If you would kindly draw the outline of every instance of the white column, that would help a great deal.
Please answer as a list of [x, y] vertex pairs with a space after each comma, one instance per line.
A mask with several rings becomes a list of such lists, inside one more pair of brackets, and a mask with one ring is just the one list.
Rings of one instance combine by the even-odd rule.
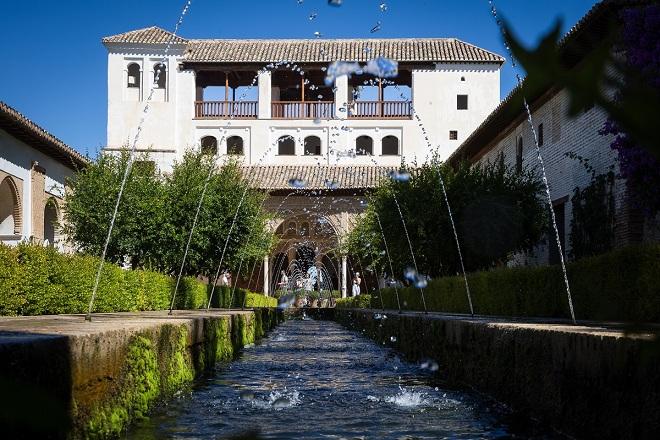
[[342, 260], [341, 287], [341, 294], [342, 298], [346, 298], [347, 296], [347, 258], [346, 256], [342, 256]]
[[271, 71], [263, 71], [258, 74], [258, 119], [271, 119], [271, 99], [272, 101], [271, 92], [272, 94], [271, 85]]
[[269, 257], [270, 256], [266, 255], [263, 262], [264, 266], [263, 273], [264, 271], [264, 285], [263, 292], [264, 290], [264, 295], [269, 296], [269, 286], [270, 282], [269, 271]]
[[[343, 75], [336, 78], [335, 83], [335, 114], [337, 118], [345, 119], [348, 115], [347, 110], [347, 104], [349, 91], [348, 84], [348, 75]], [[339, 112], [340, 108], [342, 108], [346, 111], [343, 112]]]

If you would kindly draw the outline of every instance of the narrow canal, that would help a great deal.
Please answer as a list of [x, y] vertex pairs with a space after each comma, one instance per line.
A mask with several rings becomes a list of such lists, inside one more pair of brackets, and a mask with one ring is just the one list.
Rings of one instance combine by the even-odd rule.
[[450, 389], [438, 382], [433, 373], [435, 366], [432, 361], [417, 365], [402, 361], [395, 352], [333, 322], [306, 320], [289, 320], [273, 331], [258, 345], [246, 348], [239, 359], [230, 364], [219, 366], [216, 374], [157, 410], [151, 418], [138, 424], [124, 438], [133, 440], [249, 438], [259, 439], [364, 438], [374, 439], [501, 438], [530, 438], [543, 439], [558, 438], [529, 423], [520, 424], [499, 407], [463, 390]]

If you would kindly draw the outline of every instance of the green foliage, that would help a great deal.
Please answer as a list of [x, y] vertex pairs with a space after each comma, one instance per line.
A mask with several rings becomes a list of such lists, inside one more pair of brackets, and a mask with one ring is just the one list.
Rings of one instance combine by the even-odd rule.
[[[140, 157], [138, 162], [132, 167], [119, 207], [112, 237], [106, 257], [110, 262], [119, 263], [129, 257], [133, 267], [142, 267], [151, 265], [164, 238], [163, 234], [167, 229], [162, 227], [166, 222], [166, 200], [161, 176], [157, 174], [153, 167], [140, 166], [147, 157]], [[100, 255], [104, 244], [120, 186], [129, 158], [128, 151], [118, 155], [101, 154], [96, 162], [80, 170], [68, 182], [67, 204], [64, 216], [65, 220], [61, 226], [63, 231], [82, 251], [94, 255]]]
[[[265, 195], [249, 187], [235, 163], [229, 163], [218, 168], [212, 158], [203, 154], [187, 152], [181, 162], [175, 163], [172, 173], [165, 176], [158, 174], [154, 167], [142, 166], [149, 157], [142, 157], [133, 167], [123, 194], [106, 258], [115, 263], [130, 261], [134, 268], [151, 268], [173, 274], [178, 272], [202, 193], [206, 189], [184, 269], [185, 274], [211, 276], [215, 273], [224, 250], [225, 267], [236, 265], [240, 259], [248, 260], [262, 257], [272, 248], [273, 236], [266, 227], [267, 215], [261, 206]], [[75, 175], [68, 183], [70, 188], [63, 230], [82, 251], [98, 256], [104, 244], [122, 177], [128, 162], [128, 154], [124, 152], [119, 156], [101, 155], [97, 161]], [[223, 245], [230, 235], [226, 250]]]
[[336, 300], [336, 308], [370, 308], [372, 301], [372, 297], [367, 294], [362, 295], [358, 295], [354, 297], [345, 298], [341, 298]]
[[572, 217], [570, 227], [570, 237], [571, 249], [570, 256], [575, 259], [596, 255], [609, 251], [613, 247], [614, 239], [615, 204], [613, 191], [615, 176], [612, 170], [605, 174], [596, 175], [595, 169], [589, 165], [588, 159], [580, 157], [573, 153], [566, 155], [581, 162], [591, 177], [591, 183], [583, 189], [576, 187], [571, 199], [572, 205]]
[[386, 272], [392, 276], [385, 250], [385, 237], [396, 277], [413, 263], [401, 216], [405, 221], [420, 272], [433, 276], [455, 274], [461, 271], [456, 245], [445, 198], [439, 183], [442, 174], [462, 248], [467, 271], [488, 268], [505, 262], [511, 253], [530, 249], [541, 239], [547, 223], [546, 210], [540, 198], [542, 184], [533, 171], [514, 172], [500, 161], [491, 164], [470, 166], [462, 163], [456, 170], [447, 164], [432, 161], [414, 170], [409, 182], [403, 183], [389, 180], [372, 195], [368, 208], [346, 241], [346, 252], [358, 259], [366, 270], [374, 268], [380, 273]]
[[[660, 245], [650, 245], [623, 249], [569, 263], [567, 267], [577, 319], [645, 322], [660, 322]], [[569, 314], [562, 273], [560, 266], [545, 266], [541, 267], [508, 268], [472, 273], [468, 276], [475, 312], [482, 315], [569, 318]], [[428, 310], [452, 313], [469, 313], [469, 309], [462, 276], [440, 278], [430, 281], [425, 293]], [[403, 310], [423, 310], [419, 289], [404, 288], [399, 290]], [[397, 309], [394, 289], [381, 289], [386, 309]], [[371, 307], [376, 309], [382, 307], [378, 295], [372, 295]]]
[[[43, 247], [31, 244], [21, 244], [15, 248], [0, 244], [0, 315], [29, 315], [75, 313], [86, 313], [99, 261], [97, 257], [60, 254], [51, 247]], [[170, 277], [159, 273], [142, 270], [124, 270], [112, 264], [105, 264], [101, 277], [94, 312], [102, 312], [160, 310], [169, 308], [171, 297], [176, 281]], [[199, 308], [205, 305], [207, 294], [207, 286], [191, 277], [185, 277], [182, 281], [177, 297], [176, 308]]]

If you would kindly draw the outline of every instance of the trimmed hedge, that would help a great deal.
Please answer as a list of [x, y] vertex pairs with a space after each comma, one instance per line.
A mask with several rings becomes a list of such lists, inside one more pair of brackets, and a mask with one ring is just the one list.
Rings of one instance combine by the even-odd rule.
[[[643, 322], [660, 322], [660, 245], [655, 244], [619, 249], [603, 255], [582, 259], [568, 264], [567, 268], [576, 317], [585, 320]], [[482, 315], [570, 318], [563, 276], [560, 266], [506, 268], [467, 274], [475, 313]], [[428, 310], [452, 313], [469, 313], [463, 277], [457, 276], [432, 280], [424, 291]], [[402, 308], [408, 310], [423, 310], [419, 289], [412, 288], [398, 289]], [[383, 300], [386, 308], [396, 309], [396, 300], [394, 289], [382, 289]], [[371, 300], [371, 308], [381, 308], [380, 298], [376, 293]]]
[[[76, 313], [86, 313], [99, 262], [99, 258], [83, 255], [61, 254], [51, 247], [23, 243], [14, 248], [0, 243], [0, 315], [30, 315]], [[169, 308], [171, 296], [176, 281], [170, 277], [156, 272], [140, 270], [124, 270], [112, 264], [105, 264], [101, 275], [93, 312], [104, 312], [158, 310]], [[190, 276], [182, 280], [175, 304], [176, 308], [199, 308], [205, 305], [207, 286]]]
[[278, 303], [277, 298], [266, 296], [260, 293], [253, 292], [240, 288], [236, 288], [232, 299], [232, 293], [233, 287], [227, 286], [216, 286], [213, 296], [212, 303], [212, 307], [217, 308], [240, 308], [244, 305], [246, 308], [265, 307], [277, 307]]
[[367, 294], [362, 294], [354, 297], [342, 298], [336, 300], [336, 308], [370, 308], [372, 303], [372, 299], [371, 295]]
[[[30, 315], [76, 313], [86, 313], [99, 262], [99, 258], [83, 255], [61, 254], [51, 247], [22, 243], [15, 247], [0, 244], [0, 315]], [[106, 312], [160, 310], [168, 309], [176, 279], [157, 272], [142, 270], [124, 270], [110, 263], [104, 265], [95, 302], [94, 312]], [[175, 304], [176, 309], [193, 309], [205, 307], [208, 300], [208, 286], [192, 277], [186, 277], [181, 280]], [[278, 300], [238, 288], [233, 307], [240, 307], [247, 293], [246, 307], [276, 307]], [[232, 289], [218, 286], [214, 306], [218, 307], [218, 300], [222, 300], [222, 307], [228, 307]]]

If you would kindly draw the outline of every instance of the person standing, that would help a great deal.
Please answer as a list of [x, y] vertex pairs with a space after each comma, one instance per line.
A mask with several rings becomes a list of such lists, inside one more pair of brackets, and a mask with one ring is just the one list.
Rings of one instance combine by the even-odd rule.
[[356, 296], [360, 295], [361, 291], [360, 288], [361, 280], [359, 272], [356, 272], [354, 277], [353, 279], [352, 292], [352, 296]]

